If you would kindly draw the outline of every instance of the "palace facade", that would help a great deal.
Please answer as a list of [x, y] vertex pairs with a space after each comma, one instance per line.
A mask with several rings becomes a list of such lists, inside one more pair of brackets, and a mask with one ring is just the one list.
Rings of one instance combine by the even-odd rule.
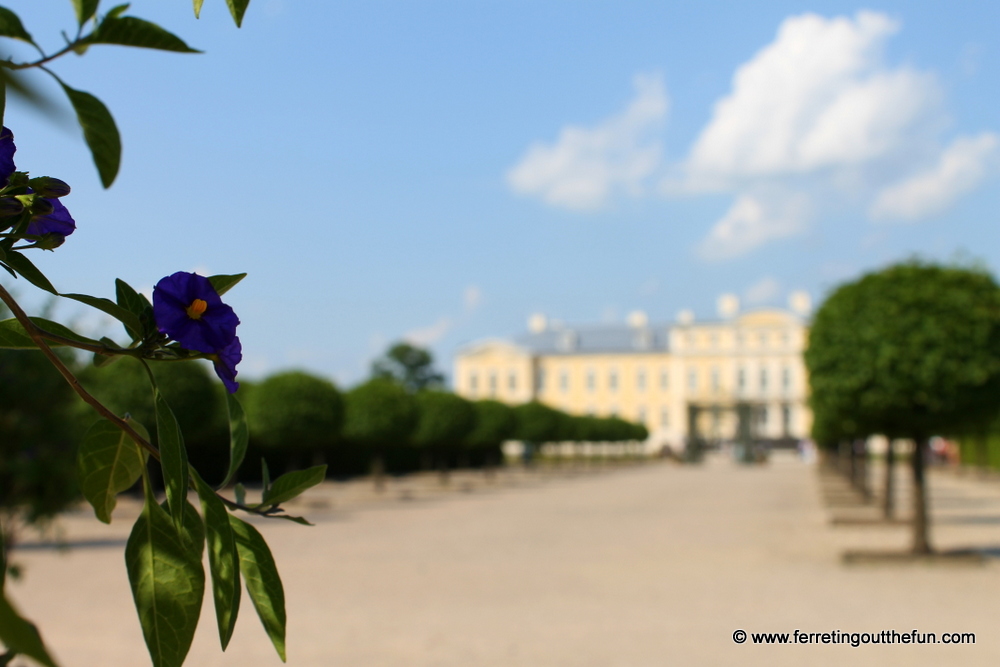
[[509, 340], [484, 340], [463, 347], [456, 356], [453, 376], [456, 393], [470, 399], [493, 398], [513, 405], [536, 400], [572, 414], [614, 415], [646, 425], [650, 433], [650, 444], [681, 448], [692, 434], [710, 441], [730, 441], [738, 439], [795, 440], [809, 437], [812, 416], [807, 404], [808, 384], [803, 358], [808, 332], [804, 316], [780, 309], [760, 309], [713, 321], [696, 322], [687, 311], [674, 324], [650, 325], [643, 313], [632, 313], [627, 324], [576, 327], [546, 322], [542, 316], [533, 316], [527, 333]]

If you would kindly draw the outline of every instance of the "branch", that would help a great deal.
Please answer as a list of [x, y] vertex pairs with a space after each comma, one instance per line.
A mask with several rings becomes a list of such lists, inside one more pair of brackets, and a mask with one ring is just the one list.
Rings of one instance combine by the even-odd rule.
[[140, 435], [124, 420], [119, 417], [90, 394], [82, 386], [79, 381], [58, 356], [52, 351], [35, 325], [24, 312], [14, 298], [0, 284], [0, 298], [24, 328], [27, 334], [60, 373], [82, 400], [92, 407], [103, 417], [109, 420], [158, 460], [160, 456], [158, 449]]
[[66, 54], [81, 45], [83, 40], [77, 40], [68, 44], [62, 49], [52, 55], [46, 56], [36, 61], [28, 63], [15, 63], [9, 60], [0, 62], [0, 66], [4, 67], [11, 70], [19, 70], [40, 67]]

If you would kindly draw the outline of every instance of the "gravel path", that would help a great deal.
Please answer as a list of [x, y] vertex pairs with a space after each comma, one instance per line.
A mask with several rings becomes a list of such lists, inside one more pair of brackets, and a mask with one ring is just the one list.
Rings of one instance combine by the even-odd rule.
[[[366, 483], [324, 485], [304, 499], [302, 510], [318, 524], [310, 529], [285, 522], [267, 522], [263, 529], [282, 571], [288, 602], [289, 665], [361, 667], [636, 667], [674, 665], [997, 665], [1000, 654], [1000, 559], [980, 566], [918, 565], [844, 566], [839, 559], [845, 549], [906, 547], [907, 527], [831, 526], [815, 468], [783, 454], [764, 467], [742, 468], [718, 456], [699, 468], [661, 464], [540, 481], [527, 474], [504, 476], [488, 486], [477, 476], [453, 476], [450, 493], [439, 492], [436, 478], [415, 478], [391, 485], [378, 501]], [[25, 614], [36, 620], [64, 667], [148, 664], [124, 571], [122, 549], [135, 506], [124, 503], [110, 528], [79, 511], [61, 521], [68, 551], [29, 545], [14, 554], [26, 577], [9, 588]], [[1000, 484], [938, 473], [930, 480], [938, 524], [932, 536], [937, 547], [973, 546], [1000, 554]], [[206, 600], [200, 627], [187, 664], [196, 667], [280, 665], [245, 597], [245, 606], [229, 651], [219, 651], [212, 602]], [[732, 632], [791, 632], [797, 628], [807, 632], [975, 632], [976, 645], [818, 645], [772, 646], [733, 643]]]

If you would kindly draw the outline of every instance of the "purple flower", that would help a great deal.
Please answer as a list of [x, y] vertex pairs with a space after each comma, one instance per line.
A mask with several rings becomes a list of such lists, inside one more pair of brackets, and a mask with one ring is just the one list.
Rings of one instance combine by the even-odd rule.
[[226, 387], [229, 393], [235, 393], [239, 387], [239, 383], [234, 380], [238, 372], [235, 367], [242, 359], [242, 348], [239, 338], [236, 336], [231, 344], [217, 353], [213, 358], [213, 362], [215, 371]]
[[240, 322], [231, 307], [225, 304], [207, 278], [194, 273], [177, 272], [160, 280], [154, 288], [153, 295], [154, 318], [160, 331], [176, 341], [184, 348], [208, 354], [220, 354], [227, 350], [236, 338], [236, 327]]
[[74, 232], [76, 227], [74, 220], [64, 205], [57, 199], [46, 198], [45, 202], [51, 205], [52, 210], [50, 213], [33, 215], [25, 233], [35, 236], [43, 236], [47, 234], [55, 234], [63, 239]]
[[13, 139], [13, 135], [10, 129], [6, 127], [2, 127], [0, 131], [0, 187], [7, 187], [10, 177], [16, 170], [13, 159], [16, 148]]

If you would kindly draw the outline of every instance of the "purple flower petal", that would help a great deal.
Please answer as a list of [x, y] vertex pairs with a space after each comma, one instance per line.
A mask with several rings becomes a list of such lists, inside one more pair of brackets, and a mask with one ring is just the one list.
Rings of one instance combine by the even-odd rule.
[[16, 148], [13, 139], [13, 134], [9, 128], [3, 127], [0, 131], [0, 187], [7, 187], [10, 177], [16, 169], [14, 162], [14, 155]]
[[[208, 279], [197, 274], [185, 272], [178, 272], [160, 280], [154, 288], [153, 295], [154, 317], [159, 330], [178, 342], [184, 348], [210, 354], [218, 353], [231, 345], [236, 337], [236, 328], [240, 322], [231, 307], [223, 303]], [[204, 302], [204, 310], [193, 315], [190, 308], [199, 300]]]
[[242, 349], [240, 341], [237, 336], [231, 344], [217, 353], [217, 357], [213, 362], [216, 373], [223, 382], [229, 393], [235, 393], [239, 387], [239, 383], [234, 380], [238, 372], [235, 367], [242, 359]]
[[64, 237], [74, 233], [76, 226], [74, 220], [64, 205], [57, 199], [46, 198], [47, 202], [51, 204], [53, 209], [50, 214], [33, 216], [25, 232], [30, 235], [41, 236], [48, 234], [57, 234]]

